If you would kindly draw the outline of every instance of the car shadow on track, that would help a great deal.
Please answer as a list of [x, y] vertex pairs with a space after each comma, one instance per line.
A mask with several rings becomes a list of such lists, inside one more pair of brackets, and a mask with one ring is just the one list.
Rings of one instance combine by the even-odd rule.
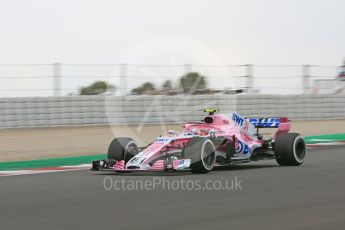
[[[107, 171], [96, 172], [92, 173], [93, 175], [98, 176], [110, 176], [108, 175], [115, 176], [187, 176], [198, 175], [194, 173], [188, 170], [189, 171], [181, 171], [177, 172], [175, 171], [155, 172], [130, 172], [122, 173]], [[279, 165], [269, 164], [262, 165], [262, 164], [258, 165], [252, 164], [245, 165], [247, 164], [243, 164], [241, 165], [237, 165], [220, 167], [216, 167], [212, 170], [215, 171], [229, 171], [248, 170], [252, 170], [266, 168], [271, 168], [280, 167]]]
[[107, 172], [95, 173], [92, 175], [99, 176], [110, 176], [108, 175], [115, 176], [181, 176], [192, 175], [194, 174], [190, 171], [185, 171], [177, 172], [171, 171], [168, 171], [164, 172], [131, 172], [123, 173], [111, 172]]

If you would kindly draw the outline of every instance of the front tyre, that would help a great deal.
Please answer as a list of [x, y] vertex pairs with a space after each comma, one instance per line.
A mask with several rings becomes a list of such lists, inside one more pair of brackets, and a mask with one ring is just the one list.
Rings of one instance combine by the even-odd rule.
[[184, 150], [184, 154], [185, 158], [190, 158], [191, 160], [191, 168], [192, 172], [197, 173], [206, 173], [212, 170], [215, 164], [216, 159], [215, 148], [214, 144], [213, 143], [210, 139], [206, 138], [198, 137], [193, 137], [187, 144]]
[[278, 135], [275, 141], [274, 149], [276, 160], [280, 166], [296, 166], [300, 165], [304, 163], [304, 159], [306, 155], [306, 145], [303, 136], [297, 133], [286, 133]]
[[118, 137], [120, 138], [115, 138], [111, 143], [108, 149], [108, 151], [107, 158], [110, 159], [119, 161], [124, 159], [126, 163], [135, 155], [138, 153], [137, 145], [135, 143], [133, 139], [125, 137]]

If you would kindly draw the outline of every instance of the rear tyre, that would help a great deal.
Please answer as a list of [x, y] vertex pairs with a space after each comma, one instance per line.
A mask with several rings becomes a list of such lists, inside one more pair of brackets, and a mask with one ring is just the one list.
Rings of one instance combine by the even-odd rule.
[[191, 160], [191, 168], [192, 172], [197, 173], [207, 173], [213, 169], [216, 160], [215, 147], [213, 143], [210, 139], [206, 138], [198, 137], [193, 137], [187, 144], [184, 150], [184, 154], [185, 158], [190, 158]]
[[306, 145], [303, 136], [297, 133], [283, 133], [285, 134], [281, 134], [276, 138], [274, 148], [276, 160], [280, 166], [297, 166], [303, 164], [306, 153]]
[[120, 138], [115, 138], [111, 143], [108, 149], [108, 151], [107, 158], [110, 159], [119, 161], [120, 160], [125, 160], [126, 163], [135, 155], [138, 153], [137, 145], [135, 143], [133, 139], [125, 137], [118, 137]]

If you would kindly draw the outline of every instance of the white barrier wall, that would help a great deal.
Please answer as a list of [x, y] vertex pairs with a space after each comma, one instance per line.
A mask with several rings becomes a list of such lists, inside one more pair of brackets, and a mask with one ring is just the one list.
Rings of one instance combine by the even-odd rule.
[[345, 119], [345, 95], [291, 95], [287, 96], [267, 95], [218, 95], [170, 96], [129, 96], [125, 97], [115, 96], [105, 96], [100, 96], [45, 97], [27, 98], [0, 98], [0, 128], [41, 127], [85, 125], [103, 125], [111, 123], [147, 123], [170, 122], [181, 122], [191, 120], [197, 120], [203, 116], [203, 109], [209, 107], [219, 108], [223, 113], [236, 111], [246, 117], [286, 116], [292, 119], [299, 120], [336, 119]]

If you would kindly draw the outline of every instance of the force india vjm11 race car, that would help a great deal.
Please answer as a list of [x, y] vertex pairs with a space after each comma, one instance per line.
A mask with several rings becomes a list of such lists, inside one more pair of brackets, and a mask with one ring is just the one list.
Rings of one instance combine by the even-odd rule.
[[[171, 171], [190, 170], [196, 173], [206, 173], [217, 167], [230, 166], [234, 164], [243, 163], [267, 159], [275, 159], [279, 165], [286, 166], [297, 166], [303, 164], [306, 153], [306, 146], [303, 136], [297, 133], [289, 133], [291, 125], [288, 118], [252, 118], [246, 119], [235, 113], [227, 114], [214, 114], [219, 111], [215, 109], [208, 109], [204, 111], [208, 113], [201, 122], [190, 122], [183, 124], [183, 132], [169, 130], [167, 136], [161, 136], [155, 139], [152, 143], [145, 147], [137, 147], [134, 140], [130, 138], [124, 137], [115, 138], [111, 143], [108, 150], [107, 159], [99, 161], [92, 161], [92, 171], [109, 170], [117, 172], [158, 171]], [[259, 132], [259, 128], [278, 128], [273, 137], [269, 138], [265, 138]]]

